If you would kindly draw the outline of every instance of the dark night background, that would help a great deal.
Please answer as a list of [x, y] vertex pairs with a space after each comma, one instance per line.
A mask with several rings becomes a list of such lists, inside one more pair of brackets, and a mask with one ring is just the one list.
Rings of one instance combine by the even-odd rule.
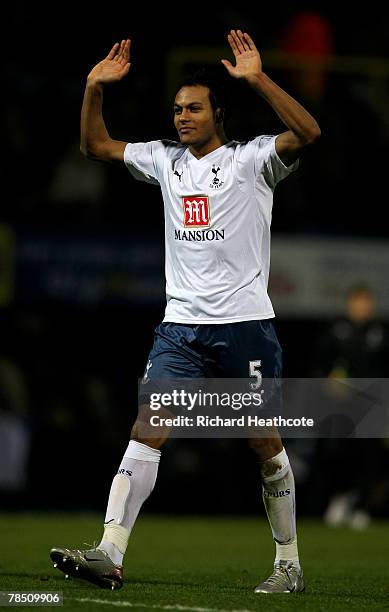
[[[10, 287], [0, 294], [0, 430], [0, 457], [11, 444], [15, 456], [4, 460], [15, 476], [0, 475], [0, 498], [5, 508], [64, 508], [104, 510], [111, 479], [127, 445], [136, 410], [136, 382], [143, 372], [155, 328], [163, 316], [163, 213], [159, 189], [134, 181], [124, 167], [107, 166], [84, 159], [78, 151], [80, 109], [87, 72], [107, 54], [114, 42], [129, 36], [133, 41], [131, 73], [121, 82], [105, 89], [104, 115], [111, 136], [129, 142], [175, 137], [171, 111], [175, 82], [170, 75], [175, 48], [207, 47], [210, 64], [230, 55], [225, 35], [232, 27], [249, 31], [262, 54], [264, 71], [308, 108], [321, 125], [323, 136], [316, 149], [303, 154], [300, 170], [276, 188], [272, 236], [302, 236], [387, 240], [387, 163], [389, 147], [388, 77], [389, 73], [387, 22], [384, 7], [315, 3], [217, 4], [179, 3], [142, 6], [131, 3], [57, 3], [44, 7], [38, 3], [20, 2], [8, 7], [3, 15], [7, 46], [2, 69], [3, 131], [2, 193], [0, 215], [0, 284]], [[170, 440], [163, 454], [157, 489], [146, 505], [149, 510], [172, 512], [258, 512], [258, 470], [244, 440]], [[338, 314], [331, 316], [277, 316], [276, 327], [284, 352], [285, 376], [310, 377], [320, 365], [320, 338]], [[299, 507], [303, 514], [322, 514], [333, 492], [329, 468], [314, 443], [294, 441], [290, 444], [300, 494]], [[234, 82], [228, 136], [236, 140], [284, 129], [270, 107], [242, 85]], [[310, 77], [275, 60], [274, 52], [282, 52], [284, 59], [298, 53], [320, 60], [331, 58], [330, 68]], [[387, 460], [385, 439], [371, 448], [372, 461]], [[368, 512], [388, 516], [388, 501], [384, 494]], [[375, 376], [387, 376], [387, 354], [383, 351]], [[97, 279], [106, 270], [109, 289], [103, 296]], [[313, 468], [320, 469], [321, 495], [316, 495]], [[202, 62], [187, 60], [181, 64], [182, 75]], [[296, 20], [301, 12], [309, 15], [300, 30]], [[386, 334], [387, 317], [377, 317]]]

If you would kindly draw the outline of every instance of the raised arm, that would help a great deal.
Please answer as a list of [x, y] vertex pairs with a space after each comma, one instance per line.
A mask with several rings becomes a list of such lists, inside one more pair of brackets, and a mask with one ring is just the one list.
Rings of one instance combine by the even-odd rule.
[[321, 131], [315, 119], [293, 98], [289, 95], [265, 74], [262, 70], [262, 64], [260, 55], [252, 39], [247, 33], [243, 33], [239, 30], [231, 30], [228, 40], [236, 60], [235, 67], [226, 59], [221, 60], [231, 77], [245, 80], [255, 91], [265, 98], [288, 128], [288, 131], [279, 134], [276, 139], [276, 152], [285, 164], [289, 165], [297, 159], [302, 148], [316, 142], [321, 135]]
[[102, 111], [103, 97], [103, 88], [105, 84], [121, 80], [128, 73], [130, 66], [130, 49], [131, 41], [127, 39], [115, 44], [105, 59], [101, 61], [92, 69], [87, 78], [81, 114], [81, 128], [80, 149], [83, 154], [93, 159], [112, 162], [123, 162], [123, 156], [126, 142], [114, 140], [110, 137], [105, 124]]

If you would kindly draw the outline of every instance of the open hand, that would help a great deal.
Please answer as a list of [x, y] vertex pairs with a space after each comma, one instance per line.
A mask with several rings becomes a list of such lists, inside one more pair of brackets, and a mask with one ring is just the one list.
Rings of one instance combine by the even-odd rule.
[[262, 72], [262, 64], [260, 55], [251, 37], [246, 33], [244, 33], [240, 30], [231, 30], [228, 36], [228, 40], [236, 60], [236, 64], [234, 67], [229, 60], [223, 59], [221, 61], [231, 76], [238, 79], [246, 79], [253, 76], [256, 76]]
[[89, 74], [88, 79], [89, 82], [107, 83], [121, 80], [128, 72], [130, 67], [130, 53], [131, 39], [123, 40], [119, 43], [115, 43], [108, 55], [93, 68]]

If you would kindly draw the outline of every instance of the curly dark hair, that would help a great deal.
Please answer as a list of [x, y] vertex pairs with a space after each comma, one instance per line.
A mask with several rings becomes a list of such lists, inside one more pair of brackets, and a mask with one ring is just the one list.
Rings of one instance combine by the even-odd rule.
[[183, 87], [201, 85], [207, 87], [209, 90], [209, 97], [211, 106], [214, 112], [215, 111], [220, 108], [220, 112], [219, 116], [220, 120], [225, 120], [229, 113], [229, 103], [230, 93], [229, 80], [225, 73], [225, 68], [221, 70], [215, 67], [202, 67], [191, 74], [186, 76], [181, 82], [177, 88], [177, 92]]

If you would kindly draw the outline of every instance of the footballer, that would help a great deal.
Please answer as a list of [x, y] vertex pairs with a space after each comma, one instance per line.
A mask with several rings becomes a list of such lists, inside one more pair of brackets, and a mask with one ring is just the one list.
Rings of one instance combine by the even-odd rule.
[[[250, 35], [239, 30], [231, 30], [227, 38], [236, 62], [220, 60], [229, 76], [243, 81], [268, 102], [285, 125], [285, 131], [277, 135], [260, 135], [245, 142], [230, 140], [225, 131], [226, 102], [223, 88], [202, 70], [182, 82], [175, 97], [173, 111], [178, 141], [127, 142], [112, 139], [107, 131], [102, 112], [104, 88], [108, 83], [122, 80], [130, 70], [130, 39], [115, 44], [105, 59], [98, 63], [88, 75], [81, 115], [81, 152], [92, 159], [123, 164], [136, 179], [160, 186], [164, 205], [166, 259], [165, 263], [167, 304], [164, 319], [156, 329], [145, 372], [147, 379], [208, 378], [244, 378], [259, 372], [264, 378], [281, 378], [281, 349], [272, 323], [274, 312], [267, 290], [270, 261], [270, 231], [274, 189], [278, 183], [296, 169], [301, 151], [315, 143], [321, 134], [318, 124], [306, 110], [263, 72], [260, 54]], [[80, 550], [53, 548], [50, 554], [55, 566], [65, 573], [111, 589], [121, 588], [123, 581], [123, 561], [130, 534], [142, 505], [154, 488], [163, 444], [168, 434], [157, 437], [145, 437], [138, 417], [134, 425], [129, 443], [111, 487], [101, 541], [95, 548]], [[304, 578], [299, 559], [296, 530], [294, 477], [287, 453], [275, 428], [267, 437], [254, 438], [250, 442], [260, 464], [260, 477], [264, 503], [275, 545], [274, 571], [254, 589], [257, 594], [290, 593], [304, 590]]]

